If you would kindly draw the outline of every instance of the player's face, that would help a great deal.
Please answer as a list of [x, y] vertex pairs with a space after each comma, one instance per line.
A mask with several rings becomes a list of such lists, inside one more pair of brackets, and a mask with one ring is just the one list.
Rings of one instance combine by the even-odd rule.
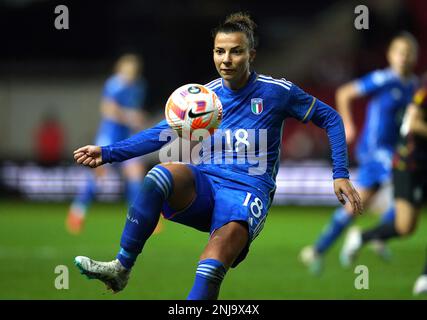
[[119, 67], [118, 71], [121, 76], [127, 81], [130, 82], [134, 81], [137, 77], [138, 76], [139, 68], [137, 64], [130, 62], [126, 61], [128, 62], [123, 62]]
[[221, 77], [225, 80], [226, 84], [233, 89], [238, 89], [244, 86], [250, 74], [250, 64], [253, 60], [255, 56], [255, 50], [249, 48], [249, 42], [246, 35], [241, 32], [234, 32], [232, 33], [218, 33], [215, 38], [214, 43], [214, 62], [217, 70]]
[[388, 51], [388, 58], [390, 65], [398, 74], [403, 75], [407, 75], [411, 73], [416, 61], [417, 54], [415, 48], [407, 41], [404, 39], [398, 38], [393, 40]]

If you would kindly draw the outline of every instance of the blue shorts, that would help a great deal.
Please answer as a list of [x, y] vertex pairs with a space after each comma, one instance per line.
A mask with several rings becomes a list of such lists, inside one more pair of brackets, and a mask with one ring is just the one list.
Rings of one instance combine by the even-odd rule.
[[108, 119], [102, 119], [97, 134], [95, 142], [96, 145], [103, 146], [109, 145], [127, 138], [130, 137], [131, 133], [130, 129], [125, 126]]
[[196, 166], [192, 165], [188, 165], [192, 172], [195, 181], [196, 197], [192, 203], [186, 208], [176, 213], [165, 201], [163, 206], [162, 213], [166, 219], [180, 223], [211, 234], [217, 229], [232, 221], [239, 221], [244, 223], [248, 227], [249, 239], [247, 246], [232, 265], [233, 268], [244, 259], [248, 252], [250, 243], [253, 241], [263, 228], [267, 214], [269, 202], [267, 198], [261, 196], [258, 190], [214, 178], [203, 172]]
[[370, 161], [359, 166], [358, 173], [357, 185], [365, 189], [375, 188], [379, 187], [391, 179], [391, 170], [392, 169], [380, 162], [374, 161]]
[[383, 149], [379, 149], [371, 153], [365, 152], [364, 153], [360, 152], [358, 153], [359, 169], [357, 183], [360, 187], [367, 189], [377, 188], [391, 180], [392, 166], [392, 160], [393, 152], [390, 150]]

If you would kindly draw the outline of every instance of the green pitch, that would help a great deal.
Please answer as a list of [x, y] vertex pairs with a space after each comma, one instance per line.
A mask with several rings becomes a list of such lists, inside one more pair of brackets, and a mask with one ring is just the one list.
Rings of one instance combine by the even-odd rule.
[[[102, 283], [95, 280], [89, 280], [79, 274], [72, 262], [75, 255], [86, 255], [99, 260], [111, 260], [117, 252], [126, 210], [124, 204], [95, 204], [90, 210], [84, 233], [77, 237], [65, 233], [64, 224], [67, 208], [67, 204], [50, 204], [7, 202], [3, 201], [0, 206], [0, 299], [184, 299], [191, 288], [198, 258], [207, 240], [207, 234], [170, 222], [164, 222], [164, 231], [149, 240], [133, 271], [128, 287], [122, 292], [115, 295], [106, 291]], [[424, 213], [416, 235], [409, 239], [391, 242], [390, 246], [393, 253], [393, 260], [389, 263], [379, 260], [369, 248], [364, 249], [357, 263], [369, 267], [369, 290], [357, 290], [354, 285], [355, 277], [354, 268], [343, 271], [338, 262], [338, 252], [343, 239], [327, 255], [325, 272], [319, 277], [312, 277], [297, 259], [299, 250], [314, 240], [330, 216], [331, 208], [296, 207], [275, 207], [271, 210], [264, 229], [253, 244], [246, 260], [238, 267], [229, 271], [223, 284], [220, 299], [412, 299], [412, 286], [424, 263], [427, 241], [427, 221]], [[69, 271], [69, 290], [59, 290], [55, 288], [55, 268], [59, 265], [66, 265]], [[358, 225], [367, 226], [376, 223], [377, 217], [367, 215], [358, 220]]]

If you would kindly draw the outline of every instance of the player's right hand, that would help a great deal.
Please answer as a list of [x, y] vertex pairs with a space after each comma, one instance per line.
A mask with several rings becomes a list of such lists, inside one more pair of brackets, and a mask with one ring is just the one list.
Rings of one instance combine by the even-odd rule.
[[102, 160], [101, 147], [92, 145], [88, 145], [83, 147], [79, 148], [73, 152], [74, 158], [77, 163], [82, 165], [92, 167], [90, 168], [95, 168], [103, 164]]

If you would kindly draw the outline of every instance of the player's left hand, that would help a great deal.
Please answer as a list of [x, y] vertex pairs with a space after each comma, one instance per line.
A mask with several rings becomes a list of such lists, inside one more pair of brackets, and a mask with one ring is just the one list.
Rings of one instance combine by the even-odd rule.
[[349, 179], [341, 178], [334, 180], [334, 191], [339, 201], [345, 206], [346, 201], [343, 196], [344, 195], [350, 202], [352, 209], [352, 214], [361, 214], [363, 210], [363, 206], [360, 195], [357, 191], [353, 186]]

